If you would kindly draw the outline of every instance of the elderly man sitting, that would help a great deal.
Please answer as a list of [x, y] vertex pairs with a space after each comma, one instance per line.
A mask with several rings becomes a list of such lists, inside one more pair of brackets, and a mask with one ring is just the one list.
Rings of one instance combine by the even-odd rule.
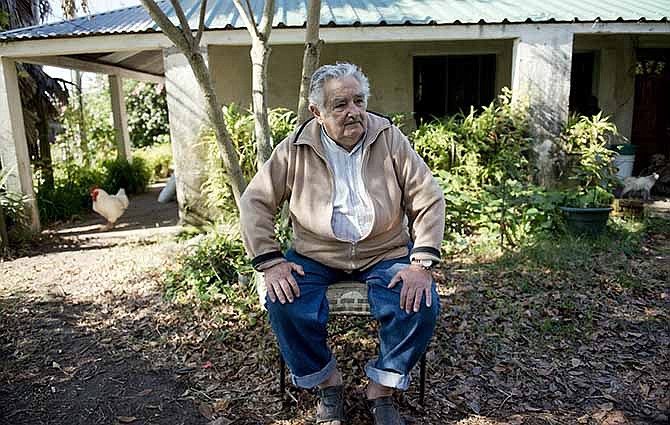
[[[310, 90], [310, 109], [315, 116], [281, 142], [244, 192], [241, 204], [241, 225], [244, 242], [255, 269], [264, 272], [267, 291], [266, 308], [283, 357], [289, 367], [294, 385], [305, 388], [318, 387], [317, 423], [334, 425], [344, 423], [343, 381], [334, 356], [327, 344], [328, 305], [326, 295], [328, 285], [343, 279], [366, 281], [371, 312], [379, 324], [380, 351], [377, 358], [368, 362], [365, 369], [369, 382], [366, 392], [377, 425], [396, 425], [404, 423], [392, 400], [394, 390], [407, 390], [411, 370], [426, 349], [434, 330], [439, 310], [439, 301], [430, 268], [439, 262], [445, 220], [443, 195], [427, 166], [412, 148], [407, 139], [389, 119], [366, 111], [369, 89], [368, 78], [353, 64], [339, 63], [320, 67], [312, 76]], [[288, 201], [294, 236], [292, 249], [282, 253], [274, 236], [274, 219], [277, 209], [284, 201]]]

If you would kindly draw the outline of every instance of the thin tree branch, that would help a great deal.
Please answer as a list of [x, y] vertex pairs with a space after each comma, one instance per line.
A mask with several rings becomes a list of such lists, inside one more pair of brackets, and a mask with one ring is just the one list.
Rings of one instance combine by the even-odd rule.
[[238, 12], [243, 19], [246, 27], [251, 36], [260, 39], [260, 35], [256, 26], [253, 16], [254, 15], [250, 16], [249, 13], [242, 4], [240, 0], [233, 0]]
[[264, 6], [263, 14], [259, 25], [259, 29], [261, 34], [265, 40], [269, 40], [271, 30], [274, 16], [274, 0], [266, 0]]
[[183, 31], [176, 27], [159, 7], [154, 0], [140, 0], [140, 2], [147, 11], [151, 17], [159, 26], [165, 35], [180, 49], [185, 52], [194, 50], [187, 37], [186, 39], [185, 32], [189, 31]]
[[177, 15], [179, 21], [182, 28], [182, 31], [186, 39], [196, 47], [194, 38], [191, 32], [191, 29], [182, 7], [179, 0], [170, 0], [171, 3]]
[[204, 32], [204, 25], [206, 13], [207, 5], [207, 0], [202, 0], [199, 20], [198, 31], [195, 38], [195, 46], [199, 46], [202, 36]]
[[253, 24], [254, 28], [255, 28], [259, 27], [256, 25], [254, 13], [253, 9], [250, 3], [250, 0], [245, 0], [245, 1], [247, 8], [248, 15], [252, 24]]
[[320, 51], [323, 41], [319, 39], [320, 17], [321, 4], [320, 0], [309, 0], [308, 14], [306, 26], [305, 47], [303, 58], [303, 64], [298, 109], [298, 124], [306, 121], [311, 115], [309, 108], [309, 92], [311, 77], [319, 64]]

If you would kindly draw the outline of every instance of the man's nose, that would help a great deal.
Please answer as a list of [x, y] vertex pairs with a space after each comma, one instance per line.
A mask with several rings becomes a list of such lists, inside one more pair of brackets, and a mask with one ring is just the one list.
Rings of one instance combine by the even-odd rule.
[[359, 116], [360, 112], [358, 107], [352, 102], [347, 105], [347, 111], [346, 109], [347, 117], [352, 117], [356, 118]]

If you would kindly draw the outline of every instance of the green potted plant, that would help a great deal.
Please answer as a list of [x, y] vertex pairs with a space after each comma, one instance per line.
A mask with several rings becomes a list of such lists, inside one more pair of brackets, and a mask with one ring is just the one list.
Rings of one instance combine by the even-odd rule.
[[565, 183], [564, 192], [564, 204], [561, 208], [564, 214], [568, 230], [576, 234], [593, 236], [602, 233], [606, 227], [607, 220], [612, 209], [611, 204], [614, 198], [611, 191], [616, 181], [612, 160], [615, 153], [607, 146], [610, 139], [617, 134], [616, 126], [600, 113], [591, 117], [585, 116], [571, 116], [565, 130], [561, 135], [559, 144], [565, 154], [566, 159], [562, 172], [563, 179]]

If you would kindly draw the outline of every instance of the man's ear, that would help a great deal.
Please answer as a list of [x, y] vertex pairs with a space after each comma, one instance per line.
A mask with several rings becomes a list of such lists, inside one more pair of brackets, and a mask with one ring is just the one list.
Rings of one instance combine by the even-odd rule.
[[318, 108], [315, 105], [311, 104], [309, 105], [309, 109], [312, 114], [317, 120], [320, 123], [322, 123], [322, 115]]

